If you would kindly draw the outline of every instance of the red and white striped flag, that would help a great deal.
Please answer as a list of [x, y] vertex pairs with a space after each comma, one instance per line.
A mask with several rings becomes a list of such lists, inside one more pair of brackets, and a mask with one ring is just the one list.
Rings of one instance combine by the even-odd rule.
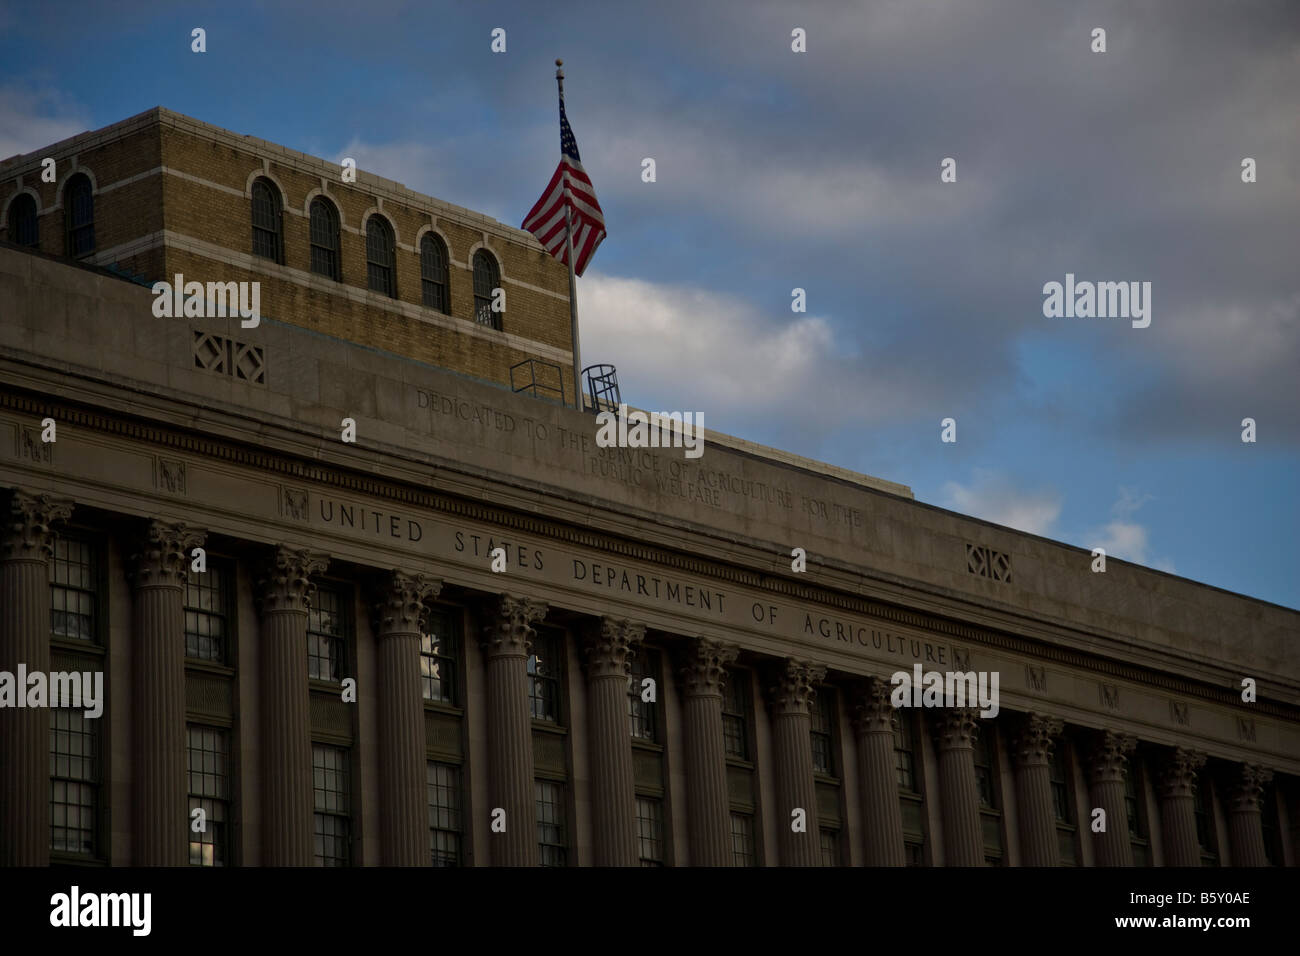
[[567, 265], [566, 209], [571, 210], [572, 244], [575, 258], [574, 273], [581, 276], [595, 251], [606, 235], [603, 213], [595, 195], [593, 186], [581, 163], [575, 139], [567, 119], [562, 91], [560, 93], [560, 111], [562, 158], [547, 188], [524, 220], [522, 228], [532, 233], [551, 255]]

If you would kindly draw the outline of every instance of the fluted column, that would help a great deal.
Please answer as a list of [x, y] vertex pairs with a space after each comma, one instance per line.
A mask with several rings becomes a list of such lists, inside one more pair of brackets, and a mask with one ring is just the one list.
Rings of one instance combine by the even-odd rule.
[[1264, 786], [1272, 779], [1272, 771], [1256, 765], [1244, 764], [1238, 767], [1230, 785], [1228, 826], [1231, 844], [1233, 866], [1252, 867], [1269, 865], [1263, 838], [1261, 800]]
[[584, 642], [588, 695], [588, 711], [592, 791], [592, 813], [595, 866], [634, 866], [638, 862], [631, 739], [628, 704], [629, 658], [644, 637], [645, 626], [626, 621], [605, 617], [587, 631]]
[[[20, 663], [30, 672], [50, 672], [50, 593], [47, 567], [53, 548], [53, 525], [71, 516], [72, 502], [13, 489], [4, 501], [0, 527], [0, 669], [17, 676]], [[49, 711], [45, 707], [0, 707], [0, 866], [43, 866], [49, 863], [50, 830], [49, 821]], [[26, 695], [27, 687], [17, 687], [14, 692]]]
[[894, 732], [895, 712], [890, 700], [891, 688], [886, 681], [873, 677], [863, 683], [853, 707], [853, 722], [859, 758], [860, 789], [865, 848], [865, 866], [906, 866], [906, 855], [898, 790]]
[[131, 804], [133, 864], [139, 866], [179, 866], [188, 863], [188, 819], [185, 681], [184, 590], [191, 560], [191, 549], [202, 545], [207, 534], [182, 523], [171, 523], [152, 519], [136, 551], [131, 555], [129, 570], [133, 590], [132, 649], [132, 688], [133, 786]]
[[975, 773], [973, 748], [977, 729], [976, 708], [945, 708], [931, 711], [937, 754], [940, 799], [944, 833], [945, 864], [949, 866], [982, 866], [984, 861], [977, 783]]
[[[778, 851], [780, 863], [785, 866], [820, 866], [820, 851], [817, 800], [812, 758], [810, 708], [815, 696], [814, 685], [824, 678], [827, 668], [804, 660], [786, 659], [770, 675], [768, 699], [771, 710], [777, 808]], [[803, 810], [803, 828], [797, 832], [792, 828], [797, 810]]]
[[1176, 748], [1168, 758], [1159, 777], [1159, 786], [1165, 866], [1201, 866], [1200, 845], [1196, 828], [1194, 798], [1198, 772], [1206, 760], [1206, 755], [1182, 748]]
[[1063, 729], [1063, 721], [1032, 712], [1023, 717], [1013, 744], [1022, 866], [1060, 866], [1060, 857], [1056, 829], [1056, 814], [1052, 795], [1049, 762], [1055, 739]]
[[491, 858], [494, 865], [531, 866], [538, 865], [529, 690], [527, 667], [535, 625], [546, 615], [546, 603], [503, 594], [489, 607], [483, 641], [488, 718], [489, 794], [490, 813], [495, 819], [498, 808], [505, 811], [505, 832], [494, 830], [491, 835]]
[[1128, 757], [1135, 749], [1137, 740], [1134, 736], [1104, 731], [1096, 739], [1088, 761], [1089, 786], [1092, 806], [1105, 810], [1106, 831], [1092, 834], [1097, 866], [1133, 866], [1133, 860], [1127, 813], [1125, 778], [1128, 771]]
[[426, 602], [436, 599], [441, 590], [442, 582], [425, 576], [393, 570], [372, 603], [372, 616], [377, 645], [381, 861], [386, 866], [429, 866], [430, 862], [424, 710], [421, 683], [420, 626]]
[[270, 866], [306, 866], [314, 863], [314, 842], [310, 712], [306, 634], [308, 610], [315, 589], [310, 579], [328, 566], [327, 555], [280, 546], [261, 569], [258, 584], [260, 610], [261, 724], [263, 840], [263, 864]]
[[703, 638], [694, 638], [685, 652], [680, 670], [683, 687], [683, 720], [685, 741], [688, 825], [691, 864], [697, 866], [732, 866], [733, 862], [730, 834], [730, 816], [722, 715], [723, 691], [727, 677], [725, 667], [736, 659], [739, 647]]

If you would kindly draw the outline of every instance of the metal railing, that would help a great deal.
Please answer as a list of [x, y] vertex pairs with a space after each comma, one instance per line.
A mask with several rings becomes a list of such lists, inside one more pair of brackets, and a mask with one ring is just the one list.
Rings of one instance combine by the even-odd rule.
[[583, 373], [587, 383], [587, 392], [591, 396], [592, 404], [590, 409], [594, 414], [603, 411], [617, 412], [621, 402], [621, 398], [615, 366], [607, 364], [587, 366]]
[[[561, 404], [567, 405], [567, 401], [562, 372], [560, 366], [531, 357], [511, 367], [510, 374], [512, 391], [517, 393], [526, 391], [539, 398], [539, 392], [558, 394]], [[544, 379], [555, 381], [557, 385], [548, 384]], [[518, 378], [523, 384], [516, 384]]]

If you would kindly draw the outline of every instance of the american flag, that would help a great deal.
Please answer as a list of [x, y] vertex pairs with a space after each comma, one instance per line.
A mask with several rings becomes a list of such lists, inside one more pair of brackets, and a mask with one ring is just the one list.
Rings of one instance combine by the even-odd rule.
[[572, 210], [572, 240], [575, 258], [574, 270], [576, 275], [582, 275], [594, 252], [606, 235], [603, 213], [595, 195], [593, 186], [581, 163], [575, 139], [566, 116], [563, 94], [560, 94], [560, 110], [562, 158], [547, 188], [524, 220], [522, 228], [532, 233], [551, 255], [567, 265], [566, 222], [566, 208]]

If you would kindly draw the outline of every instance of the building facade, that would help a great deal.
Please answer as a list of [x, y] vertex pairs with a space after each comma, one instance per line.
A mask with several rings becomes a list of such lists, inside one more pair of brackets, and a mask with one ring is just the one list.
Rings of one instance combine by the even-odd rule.
[[[1112, 559], [1100, 574], [1088, 552], [916, 502], [906, 488], [710, 432], [699, 459], [678, 448], [600, 448], [594, 416], [510, 387], [511, 368], [529, 359], [569, 368], [567, 274], [526, 234], [359, 172], [353, 184], [323, 161], [157, 110], [0, 165], [0, 672], [103, 672], [103, 714], [72, 707], [0, 707], [0, 862], [165, 865], [1294, 865], [1300, 831], [1300, 613]], [[179, 274], [198, 282], [260, 281], [261, 322], [205, 314], [158, 316], [149, 283]], [[922, 670], [999, 675], [999, 713], [972, 706], [894, 707], [890, 677]], [[39, 181], [45, 157], [55, 159], [56, 183]], [[505, 312], [481, 307], [504, 288]]]

